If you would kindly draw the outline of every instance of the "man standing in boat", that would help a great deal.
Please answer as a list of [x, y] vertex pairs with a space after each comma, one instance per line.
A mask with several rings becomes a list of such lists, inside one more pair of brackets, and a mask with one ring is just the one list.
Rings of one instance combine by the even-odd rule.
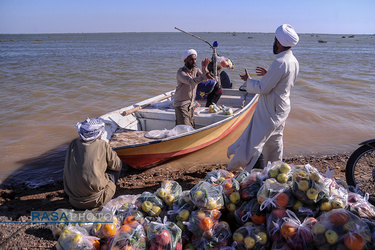
[[244, 86], [247, 92], [252, 93], [259, 94], [258, 102], [251, 121], [241, 136], [228, 149], [228, 156], [234, 155], [228, 166], [228, 170], [234, 170], [242, 167], [248, 171], [252, 169], [260, 157], [264, 156], [265, 164], [269, 161], [273, 162], [282, 160], [283, 152], [283, 132], [286, 120], [290, 111], [290, 92], [296, 80], [299, 70], [299, 64], [290, 49], [298, 43], [299, 37], [292, 26], [288, 24], [283, 24], [277, 28], [273, 48], [273, 53], [277, 56], [268, 70], [262, 67], [256, 67], [256, 74], [263, 77], [259, 80], [255, 80], [251, 78], [247, 70], [245, 68], [245, 74], [239, 76], [245, 81]]
[[78, 123], [76, 127], [81, 138], [74, 139], [69, 146], [66, 155], [64, 170], [64, 189], [68, 196], [71, 204], [77, 209], [88, 209], [99, 208], [111, 200], [116, 190], [116, 184], [119, 177], [122, 166], [121, 160], [106, 141], [100, 139], [101, 134], [103, 133], [105, 124], [99, 119], [91, 119], [87, 118], [84, 122]]
[[183, 53], [182, 58], [185, 65], [178, 70], [176, 78], [177, 78], [177, 84], [175, 93], [174, 98], [174, 105], [176, 116], [176, 125], [188, 125], [194, 128], [195, 127], [194, 118], [194, 103], [196, 95], [197, 85], [201, 82], [206, 81], [209, 79], [214, 79], [211, 75], [207, 68], [210, 59], [206, 58], [202, 62], [202, 71], [196, 65], [197, 52], [193, 49], [189, 49]]

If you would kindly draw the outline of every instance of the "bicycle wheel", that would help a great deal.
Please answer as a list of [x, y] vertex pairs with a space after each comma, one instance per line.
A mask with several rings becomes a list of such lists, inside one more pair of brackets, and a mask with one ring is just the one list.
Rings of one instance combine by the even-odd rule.
[[346, 171], [345, 173], [347, 184], [355, 187], [357, 184], [361, 191], [365, 193], [369, 193], [371, 201], [375, 201], [375, 149], [367, 145], [363, 145], [353, 152], [348, 161], [346, 167]]

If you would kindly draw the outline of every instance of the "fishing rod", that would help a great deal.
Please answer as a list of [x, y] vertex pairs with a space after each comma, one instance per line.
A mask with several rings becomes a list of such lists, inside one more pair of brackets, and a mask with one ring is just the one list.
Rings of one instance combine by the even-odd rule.
[[216, 78], [217, 76], [217, 65], [216, 67], [217, 60], [216, 47], [218, 47], [218, 43], [219, 42], [215, 41], [212, 46], [208, 41], [207, 41], [198, 36], [191, 33], [183, 30], [179, 28], [176, 27], [174, 28], [184, 33], [194, 37], [208, 44], [213, 50], [212, 60], [213, 66], [213, 74]]

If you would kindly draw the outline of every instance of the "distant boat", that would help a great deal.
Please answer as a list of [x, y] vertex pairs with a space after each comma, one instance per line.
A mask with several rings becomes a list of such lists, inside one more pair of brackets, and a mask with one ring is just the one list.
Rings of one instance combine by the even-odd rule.
[[327, 41], [323, 40], [322, 41], [321, 39], [317, 41], [320, 43], [327, 43]]
[[209, 108], [205, 107], [205, 100], [199, 101], [201, 106], [195, 110], [195, 119], [196, 129], [169, 137], [158, 139], [150, 139], [145, 137], [145, 134], [151, 131], [157, 132], [170, 131], [175, 127], [175, 113], [174, 108], [170, 106], [174, 94], [174, 90], [162, 94], [127, 107], [122, 108], [101, 116], [106, 124], [106, 137], [123, 162], [132, 167], [138, 169], [144, 169], [149, 168], [176, 157], [184, 155], [204, 148], [222, 139], [230, 134], [234, 131], [240, 129], [243, 131], [246, 127], [240, 125], [249, 123], [254, 111], [258, 99], [258, 95], [250, 94], [245, 91], [230, 89], [223, 89], [223, 93], [217, 105], [231, 108], [234, 114], [227, 115], [220, 111], [213, 113], [209, 112]]

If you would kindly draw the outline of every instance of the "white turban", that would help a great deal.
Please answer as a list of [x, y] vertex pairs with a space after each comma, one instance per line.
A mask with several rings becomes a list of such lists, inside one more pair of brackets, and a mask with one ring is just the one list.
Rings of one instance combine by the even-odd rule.
[[93, 119], [87, 118], [86, 120], [80, 123], [77, 123], [76, 127], [80, 136], [82, 140], [87, 141], [93, 140], [99, 138], [104, 131], [104, 129], [105, 125], [103, 121], [99, 119]]
[[197, 52], [193, 49], [188, 49], [190, 50], [186, 50], [182, 55], [182, 61], [185, 61], [186, 58], [191, 55], [196, 55], [197, 57]]
[[295, 46], [298, 42], [299, 41], [299, 37], [292, 26], [288, 24], [284, 24], [280, 26], [279, 26], [276, 31], [276, 37], [279, 42], [285, 47], [291, 47]]

